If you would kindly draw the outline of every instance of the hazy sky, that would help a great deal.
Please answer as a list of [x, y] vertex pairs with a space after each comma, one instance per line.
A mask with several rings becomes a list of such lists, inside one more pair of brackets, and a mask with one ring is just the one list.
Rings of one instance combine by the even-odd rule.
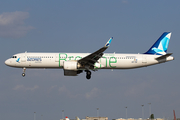
[[[127, 106], [128, 118], [138, 118], [142, 117], [142, 109], [141, 105], [144, 105], [144, 118], [149, 118], [149, 107], [148, 103], [151, 103], [151, 113], [154, 113], [155, 117], [160, 117], [173, 118], [173, 108], [178, 118], [180, 111], [180, 75], [179, 71], [180, 67], [180, 58], [179, 54], [180, 36], [180, 0], [171, 0], [107, 0], [53, 0], [49, 1], [39, 0], [3, 0], [0, 4], [0, 72], [0, 120], [34, 120], [34, 112], [36, 112], [36, 120], [40, 120], [43, 114], [43, 120], [59, 120], [62, 116], [62, 110], [64, 110], [64, 115], [72, 119], [76, 117], [84, 118], [87, 116], [97, 116], [97, 108], [99, 108], [99, 115], [105, 117], [106, 115], [110, 119], [122, 118], [126, 117], [125, 107]], [[87, 74], [83, 73], [76, 77], [71, 77], [65, 76], [62, 69], [35, 70], [31, 69], [26, 69], [26, 75], [23, 79], [21, 75], [23, 70], [19, 68], [12, 68], [5, 65], [3, 62], [14, 54], [27, 51], [32, 52], [94, 52], [103, 46], [110, 37], [114, 37], [110, 47], [105, 52], [128, 53], [143, 53], [147, 51], [163, 32], [172, 32], [171, 40], [169, 45], [168, 52], [172, 53], [176, 60], [165, 63], [148, 67], [129, 70], [100, 70], [96, 72], [92, 72], [92, 78], [88, 81], [85, 77]]]

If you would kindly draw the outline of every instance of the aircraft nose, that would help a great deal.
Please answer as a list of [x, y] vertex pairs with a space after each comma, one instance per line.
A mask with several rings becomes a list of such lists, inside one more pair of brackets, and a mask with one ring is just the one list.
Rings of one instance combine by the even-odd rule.
[[5, 62], [6, 65], [9, 65], [10, 63], [9, 59], [8, 58]]

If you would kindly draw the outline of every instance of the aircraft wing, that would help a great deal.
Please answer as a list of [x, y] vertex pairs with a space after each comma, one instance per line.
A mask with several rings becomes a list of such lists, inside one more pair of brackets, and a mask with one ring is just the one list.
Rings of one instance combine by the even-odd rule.
[[113, 37], [109, 39], [107, 43], [106, 43], [104, 47], [101, 48], [93, 53], [90, 54], [83, 58], [79, 60], [78, 59], [78, 63], [79, 63], [84, 66], [94, 66], [95, 63], [103, 56], [103, 52], [108, 48], [113, 38]]

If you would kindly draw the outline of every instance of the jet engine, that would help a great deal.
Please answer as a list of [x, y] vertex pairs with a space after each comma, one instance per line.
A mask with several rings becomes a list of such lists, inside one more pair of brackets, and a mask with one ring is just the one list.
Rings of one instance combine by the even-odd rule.
[[67, 76], [77, 76], [78, 73], [79, 75], [82, 71], [83, 70], [79, 70], [77, 69], [81, 66], [80, 65], [77, 61], [64, 61], [63, 70], [64, 68], [64, 75]]

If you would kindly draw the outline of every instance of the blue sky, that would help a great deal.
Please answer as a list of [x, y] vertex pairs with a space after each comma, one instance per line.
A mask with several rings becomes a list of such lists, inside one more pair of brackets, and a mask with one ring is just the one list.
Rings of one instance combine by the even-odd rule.
[[[0, 64], [1, 81], [0, 88], [0, 118], [3, 120], [32, 120], [35, 111], [37, 120], [43, 115], [43, 120], [47, 120], [52, 119], [57, 120], [62, 118], [62, 109], [65, 115], [72, 119], [78, 116], [82, 119], [88, 116], [97, 116], [96, 108], [99, 108], [99, 115], [109, 117], [109, 119], [122, 118], [126, 118], [125, 107], [128, 106], [128, 117], [134, 118], [138, 118], [142, 117], [141, 105], [144, 104], [144, 118], [149, 118], [149, 107], [148, 103], [151, 103], [151, 113], [154, 113], [155, 117], [160, 117], [173, 118], [173, 108], [176, 112], [178, 118], [180, 113], [179, 78], [180, 77], [179, 70], [179, 46], [180, 42], [178, 36], [180, 32], [180, 9], [179, 7], [180, 1], [176, 0], [172, 1], [166, 0], [152, 1], [138, 0], [115, 0], [111, 1], [105, 0], [79, 0], [73, 1], [61, 0], [45, 1], [39, 0], [37, 1], [33, 0], [29, 1], [19, 0], [9, 0], [5, 1], [1, 1], [0, 8], [0, 51], [1, 55]], [[76, 77], [68, 77], [63, 76], [63, 70], [60, 69], [44, 70], [39, 69], [35, 70], [30, 69], [26, 70], [26, 77], [21, 77], [22, 69], [15, 68], [11, 68], [5, 65], [4, 61], [14, 54], [27, 51], [30, 52], [82, 52], [86, 53], [96, 51], [105, 44], [110, 37], [114, 38], [110, 46], [105, 52], [128, 53], [143, 53], [147, 51], [162, 33], [168, 31], [172, 32], [171, 39], [169, 45], [168, 52], [172, 53], [176, 60], [169, 62], [144, 68], [129, 70], [101, 70], [92, 73], [92, 79], [87, 81], [85, 77], [85, 72]]]

